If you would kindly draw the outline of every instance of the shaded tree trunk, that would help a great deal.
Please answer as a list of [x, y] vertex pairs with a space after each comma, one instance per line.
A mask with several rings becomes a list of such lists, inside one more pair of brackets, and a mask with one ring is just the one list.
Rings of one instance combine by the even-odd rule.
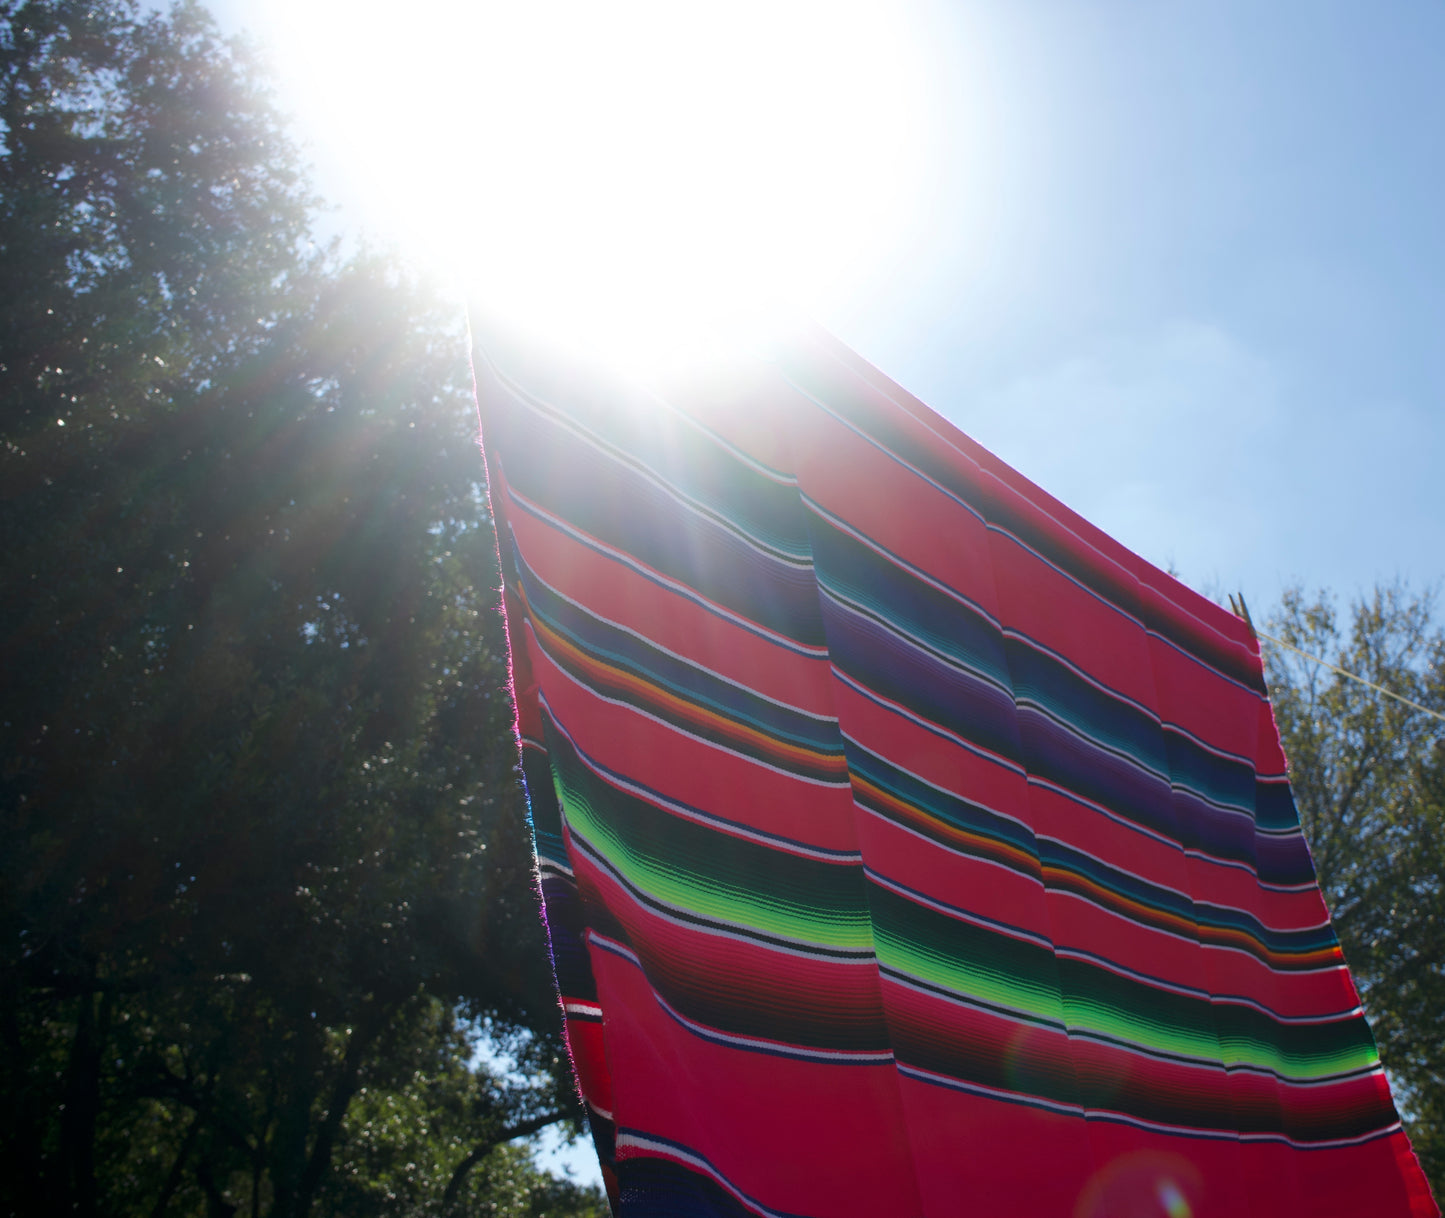
[[202, 1120], [201, 1114], [198, 1110], [193, 1116], [161, 1191], [151, 1211], [151, 1218], [163, 1218], [170, 1201], [183, 1178], [184, 1170], [197, 1138]]
[[60, 1127], [60, 1164], [66, 1211], [82, 1218], [92, 1218], [97, 1212], [95, 1141], [100, 1107], [100, 1067], [106, 1019], [110, 1002], [109, 996], [87, 991], [76, 1000], [76, 1017], [64, 1092], [64, 1106]]
[[294, 1218], [308, 1218], [316, 1193], [330, 1166], [340, 1128], [357, 1089], [362, 1065], [389, 1020], [391, 1009], [386, 1008], [372, 1013], [370, 1017], [352, 1031], [340, 1072], [333, 1087], [326, 1114], [317, 1132], [312, 1149], [300, 1179], [293, 1210]]

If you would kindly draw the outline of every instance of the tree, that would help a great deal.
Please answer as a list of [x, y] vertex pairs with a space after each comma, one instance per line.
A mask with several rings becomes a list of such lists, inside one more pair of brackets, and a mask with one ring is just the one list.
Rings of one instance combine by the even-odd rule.
[[[456, 314], [382, 257], [319, 251], [308, 240], [315, 203], [255, 64], [192, 4], [149, 15], [131, 0], [0, 0], [0, 488], [0, 945], [0, 1212], [18, 1213], [434, 1212], [464, 1159], [546, 1119], [576, 1121], [531, 882], [529, 837], [515, 778], [492, 532], [481, 487], [463, 336]], [[477, 1156], [452, 1198], [476, 1200], [506, 1176], [512, 1213], [557, 1192], [514, 1152]], [[532, 1069], [506, 1086], [477, 1062], [474, 1030], [485, 1020], [524, 1047]], [[402, 1189], [389, 1147], [435, 1164]], [[595, 1196], [556, 1194], [551, 1213], [590, 1212]], [[399, 1106], [435, 1136], [382, 1119]]]
[[[1418, 1154], [1438, 1196], [1445, 1196], [1445, 972], [1445, 722], [1266, 640], [1267, 675], [1300, 815], [1328, 905]], [[1286, 593], [1270, 629], [1281, 641], [1436, 712], [1445, 711], [1445, 635], [1432, 623], [1432, 600], [1392, 585], [1353, 605], [1347, 627], [1342, 627], [1328, 595], [1307, 599], [1298, 589]]]

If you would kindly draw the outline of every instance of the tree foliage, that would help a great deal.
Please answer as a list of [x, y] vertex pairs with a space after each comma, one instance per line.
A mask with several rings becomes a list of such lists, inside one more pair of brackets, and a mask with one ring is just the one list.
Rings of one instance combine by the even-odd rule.
[[[128, 0], [0, 0], [0, 573], [0, 1070], [0, 1212], [17, 1213], [276, 1214], [593, 1213], [597, 1197], [541, 1178], [517, 1148], [476, 1155], [552, 1120], [575, 1119], [531, 883], [529, 838], [515, 778], [492, 536], [480, 479], [463, 333], [452, 311], [378, 255], [343, 259], [309, 244], [315, 201], [255, 64], [191, 3], [157, 15]], [[509, 1083], [478, 1063], [476, 1030], [483, 1022], [511, 1037], [527, 1067]]]
[[[1267, 674], [1300, 816], [1332, 916], [1418, 1154], [1438, 1196], [1445, 1196], [1445, 952], [1445, 722], [1266, 641]], [[1436, 712], [1445, 711], [1445, 636], [1432, 620], [1432, 600], [1393, 585], [1355, 604], [1344, 623], [1326, 594], [1309, 600], [1297, 589], [1286, 594], [1270, 631], [1284, 642]]]

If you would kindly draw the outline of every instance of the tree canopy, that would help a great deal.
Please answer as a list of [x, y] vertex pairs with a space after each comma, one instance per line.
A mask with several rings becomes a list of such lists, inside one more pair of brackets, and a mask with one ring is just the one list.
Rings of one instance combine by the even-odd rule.
[[1326, 593], [1311, 598], [1296, 590], [1287, 593], [1269, 631], [1283, 642], [1427, 708], [1419, 710], [1268, 641], [1264, 643], [1270, 689], [1301, 820], [1332, 917], [1415, 1147], [1438, 1198], [1445, 1195], [1445, 952], [1445, 723], [1426, 712], [1445, 712], [1445, 636], [1432, 619], [1433, 600], [1390, 585], [1355, 603], [1344, 622]]
[[[463, 325], [452, 309], [379, 255], [341, 256], [310, 243], [316, 203], [256, 63], [191, 3], [155, 14], [128, 0], [0, 2], [0, 610], [0, 932], [1, 1208], [10, 1213], [314, 1213], [598, 1213], [599, 1196], [541, 1177], [519, 1150], [490, 1150], [553, 1121], [576, 1119], [532, 886], [528, 829], [516, 779], [493, 540], [482, 487]], [[477, 1058], [481, 1028], [512, 1044], [521, 1064], [510, 1074]]]

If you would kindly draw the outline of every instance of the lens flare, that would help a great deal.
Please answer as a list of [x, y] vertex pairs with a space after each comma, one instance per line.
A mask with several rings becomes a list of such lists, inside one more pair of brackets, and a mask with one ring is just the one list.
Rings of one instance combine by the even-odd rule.
[[1074, 1210], [1074, 1218], [1193, 1218], [1202, 1192], [1203, 1182], [1195, 1165], [1180, 1155], [1161, 1151], [1145, 1150], [1121, 1155], [1097, 1171], [1082, 1191]]
[[1169, 1218], [1192, 1218], [1193, 1210], [1184, 1194], [1172, 1179], [1166, 1177], [1158, 1179], [1156, 1187], [1159, 1199]]
[[415, 0], [406, 5], [261, 0], [257, 18], [279, 64], [288, 100], [311, 133], [322, 169], [340, 173], [365, 203], [364, 220], [457, 286], [521, 323], [611, 347], [675, 347], [702, 330], [822, 307], [868, 272], [911, 225], [931, 122], [923, 60], [899, 7], [868, 0], [755, 0], [686, 4], [665, 0], [539, 0], [527, 4]]

